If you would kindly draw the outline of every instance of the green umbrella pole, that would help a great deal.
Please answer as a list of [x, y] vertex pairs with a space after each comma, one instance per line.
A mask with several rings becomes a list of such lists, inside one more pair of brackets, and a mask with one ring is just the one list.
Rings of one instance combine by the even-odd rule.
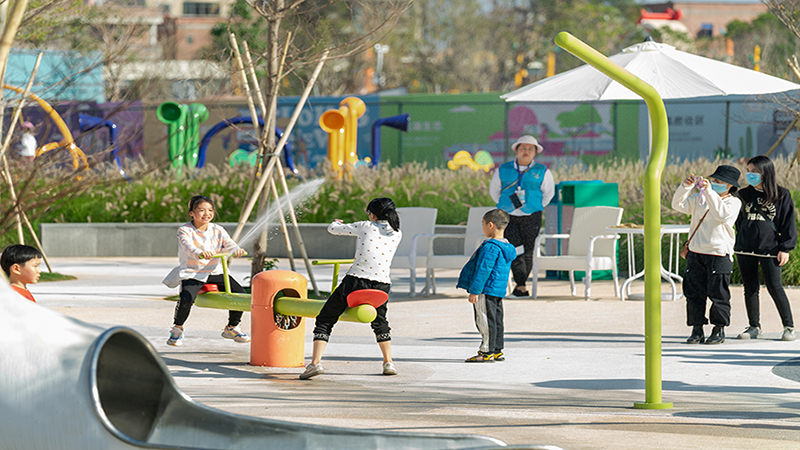
[[668, 125], [666, 111], [662, 100], [654, 88], [578, 39], [566, 32], [560, 32], [555, 38], [555, 43], [643, 98], [647, 106], [652, 126], [652, 147], [645, 174], [644, 187], [645, 295], [645, 402], [635, 402], [634, 407], [640, 409], [672, 409], [672, 402], [662, 402], [661, 342], [661, 251], [660, 247], [661, 231], [660, 209], [661, 205], [660, 183], [668, 152]]

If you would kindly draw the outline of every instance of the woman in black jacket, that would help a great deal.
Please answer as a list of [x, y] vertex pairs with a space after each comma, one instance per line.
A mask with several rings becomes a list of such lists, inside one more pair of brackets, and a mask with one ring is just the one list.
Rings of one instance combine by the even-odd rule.
[[760, 284], [758, 270], [760, 264], [767, 289], [777, 308], [784, 328], [781, 340], [790, 341], [795, 340], [793, 320], [790, 304], [781, 282], [782, 267], [789, 259], [789, 252], [795, 247], [797, 239], [794, 205], [790, 192], [777, 184], [774, 164], [765, 156], [756, 156], [748, 161], [747, 167], [746, 180], [750, 186], [740, 190], [738, 194], [743, 204], [736, 225], [737, 234], [734, 248], [744, 287], [744, 295], [749, 325], [737, 338], [742, 339], [754, 339], [761, 336], [759, 294]]

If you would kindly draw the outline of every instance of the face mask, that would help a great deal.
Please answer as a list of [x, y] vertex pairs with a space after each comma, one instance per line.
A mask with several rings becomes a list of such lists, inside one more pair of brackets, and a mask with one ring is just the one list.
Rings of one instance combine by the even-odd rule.
[[756, 186], [762, 183], [762, 176], [760, 173], [748, 172], [745, 176], [747, 183], [752, 186]]
[[713, 191], [719, 194], [722, 194], [728, 190], [727, 185], [718, 183], [710, 182], [711, 188]]

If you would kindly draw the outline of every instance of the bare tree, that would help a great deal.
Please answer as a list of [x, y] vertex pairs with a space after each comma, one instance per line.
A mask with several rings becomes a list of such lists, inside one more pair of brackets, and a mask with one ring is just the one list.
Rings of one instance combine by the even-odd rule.
[[[257, 55], [255, 64], [263, 64], [266, 75], [263, 80], [266, 110], [262, 112], [264, 122], [259, 147], [260, 160], [256, 167], [257, 172], [264, 157], [275, 150], [275, 136], [273, 131], [276, 123], [276, 108], [281, 80], [289, 75], [303, 77], [311, 67], [317, 63], [325, 51], [329, 52], [328, 59], [345, 60], [364, 51], [373, 45], [392, 28], [400, 14], [408, 8], [411, 0], [247, 0], [247, 5], [266, 21], [268, 30], [266, 50]], [[256, 273], [263, 270], [266, 242], [265, 234], [256, 245], [252, 271]], [[282, 52], [290, 31], [293, 38], [289, 45], [290, 50], [285, 60], [285, 65], [281, 66]], [[266, 197], [262, 197], [261, 211], [265, 210]]]

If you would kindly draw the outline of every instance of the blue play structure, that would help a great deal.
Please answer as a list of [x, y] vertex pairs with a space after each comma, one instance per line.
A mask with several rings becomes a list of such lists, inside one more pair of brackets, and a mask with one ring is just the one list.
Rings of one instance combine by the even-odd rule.
[[[251, 116], [241, 116], [227, 119], [216, 124], [205, 134], [200, 143], [197, 167], [202, 168], [204, 164], [206, 151], [209, 144], [214, 136], [221, 131], [231, 126], [242, 124], [253, 124]], [[284, 148], [283, 152], [285, 159], [286, 165], [294, 175], [300, 177], [299, 173], [295, 166], [293, 156], [291, 145], [287, 142]], [[283, 131], [279, 127], [275, 127], [275, 135], [279, 140], [283, 135]], [[264, 125], [263, 119], [258, 118], [258, 124], [263, 127]]]
[[122, 167], [118, 154], [119, 148], [117, 141], [118, 137], [118, 127], [113, 121], [100, 118], [81, 113], [79, 115], [79, 126], [82, 133], [88, 132], [103, 127], [107, 127], [109, 131], [108, 145], [111, 149], [111, 157], [115, 162], [120, 174], [127, 179], [130, 179]]

